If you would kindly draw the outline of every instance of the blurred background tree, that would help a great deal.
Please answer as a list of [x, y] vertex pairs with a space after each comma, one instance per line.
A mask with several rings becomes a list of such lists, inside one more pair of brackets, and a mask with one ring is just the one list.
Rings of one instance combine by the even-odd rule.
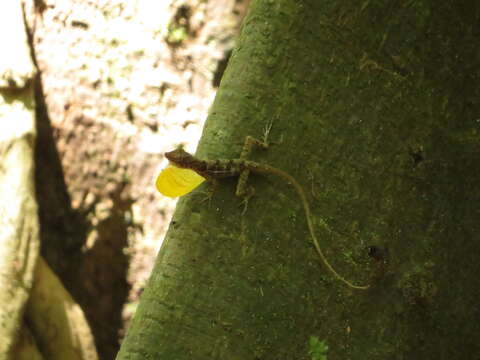
[[145, 1], [56, 2], [48, 1], [26, 2], [26, 18], [31, 37], [32, 54], [39, 70], [38, 80], [34, 82], [37, 126], [35, 187], [39, 210], [41, 250], [47, 262], [72, 296], [82, 307], [92, 329], [100, 358], [111, 359], [115, 356], [121, 339], [152, 266], [176, 201], [157, 196], [153, 184], [157, 173], [165, 163], [162, 154], [181, 143], [194, 150], [225, 63], [249, 1]]

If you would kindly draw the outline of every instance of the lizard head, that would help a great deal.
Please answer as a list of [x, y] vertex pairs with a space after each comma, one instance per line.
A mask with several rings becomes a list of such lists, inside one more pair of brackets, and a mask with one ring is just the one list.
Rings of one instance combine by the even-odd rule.
[[182, 149], [177, 149], [172, 151], [165, 153], [165, 157], [169, 160], [170, 164], [158, 175], [156, 182], [156, 186], [159, 192], [164, 195], [173, 198], [184, 195], [190, 192], [205, 181], [205, 177], [201, 176], [197, 171], [198, 167], [198, 163], [203, 163]]
[[180, 148], [179, 148], [172, 151], [168, 152], [165, 153], [165, 157], [168, 159], [171, 164], [177, 167], [182, 168], [187, 168], [191, 169], [196, 160], [192, 155]]

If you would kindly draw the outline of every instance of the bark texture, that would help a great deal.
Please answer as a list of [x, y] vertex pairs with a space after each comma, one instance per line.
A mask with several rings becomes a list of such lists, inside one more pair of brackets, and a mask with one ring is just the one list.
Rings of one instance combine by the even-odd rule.
[[55, 360], [97, 360], [98, 358], [92, 333], [82, 310], [63, 286], [58, 278], [52, 271], [44, 260], [40, 257], [35, 273], [34, 284], [32, 288], [31, 297], [26, 310], [26, 315], [29, 327], [31, 328], [41, 352], [46, 359]]
[[1, 54], [0, 59], [0, 340], [0, 359], [9, 359], [21, 328], [23, 312], [33, 280], [33, 276], [39, 248], [37, 206], [34, 193], [33, 178], [34, 165], [33, 158], [33, 150], [35, 138], [34, 108], [32, 79], [35, 72], [30, 56], [20, 1], [7, 1], [0, 4], [0, 43]]
[[[333, 279], [318, 262], [310, 241], [299, 201], [289, 186], [272, 177], [252, 180], [258, 193], [243, 216], [234, 195], [234, 181], [225, 181], [209, 206], [190, 195], [179, 202], [177, 211], [134, 320], [117, 359], [311, 359], [308, 344], [313, 335], [329, 345], [328, 359], [462, 359], [480, 357], [479, 296], [479, 201], [480, 81], [478, 48], [480, 8], [476, 1], [364, 1], [330, 1], [254, 0], [208, 119], [198, 154], [208, 158], [237, 158], [245, 135], [261, 136], [264, 125], [273, 119], [274, 126], [270, 136], [275, 145], [255, 159], [290, 172], [308, 191], [324, 252], [340, 274], [357, 283], [371, 283], [370, 291], [352, 291]], [[335, 231], [329, 232], [321, 225], [325, 222]]]
[[0, 359], [49, 359], [97, 359], [95, 347], [88, 325], [79, 306], [75, 304], [62, 285], [43, 260], [37, 261], [40, 245], [38, 209], [34, 183], [34, 151], [37, 133], [35, 119], [34, 78], [36, 71], [30, 53], [30, 48], [25, 26], [22, 1], [8, 1], [0, 4], [0, 33], [10, 35], [0, 37], [0, 47], [3, 51], [0, 61], [0, 276]]

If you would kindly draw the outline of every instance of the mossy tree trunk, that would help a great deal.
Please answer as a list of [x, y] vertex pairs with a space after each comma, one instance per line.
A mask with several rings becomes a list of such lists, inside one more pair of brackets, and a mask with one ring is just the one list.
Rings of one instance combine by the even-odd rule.
[[[352, 282], [372, 284], [368, 291], [351, 290], [333, 278], [319, 262], [310, 241], [301, 205], [293, 190], [277, 178], [251, 178], [257, 192], [244, 215], [234, 194], [234, 181], [225, 181], [209, 205], [190, 195], [181, 200], [149, 283], [117, 359], [310, 359], [308, 341], [313, 335], [329, 344], [329, 359], [463, 359], [480, 357], [480, 329], [478, 322], [480, 232], [479, 211], [480, 72], [479, 35], [480, 6], [475, 1], [330, 1], [256, 0], [253, 4], [208, 119], [198, 154], [207, 158], [237, 158], [245, 135], [261, 136], [263, 127], [272, 119], [274, 123], [270, 138], [275, 143], [267, 153], [256, 153], [255, 159], [285, 170], [302, 182], [310, 198], [320, 243], [335, 269]], [[321, 226], [324, 221], [335, 231], [330, 233]]]

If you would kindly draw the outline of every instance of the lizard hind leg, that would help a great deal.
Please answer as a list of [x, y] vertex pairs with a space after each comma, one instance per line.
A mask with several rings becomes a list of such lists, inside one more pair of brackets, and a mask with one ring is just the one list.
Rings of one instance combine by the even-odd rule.
[[[243, 148], [239, 158], [242, 160], [247, 160], [251, 152], [254, 147], [258, 147], [265, 150], [269, 148], [268, 136], [273, 125], [271, 120], [265, 127], [263, 135], [262, 140], [260, 140], [251, 136], [246, 136]], [[251, 170], [245, 169], [240, 173], [237, 185], [236, 195], [243, 198], [242, 203], [244, 207], [242, 214], [245, 214], [248, 206], [248, 202], [250, 198], [254, 196], [255, 191], [253, 187], [247, 185], [248, 176], [249, 176]]]
[[[244, 208], [241, 214], [245, 214], [248, 206], [248, 202], [250, 198], [254, 196], [255, 192], [254, 188], [247, 185], [248, 178], [251, 170], [245, 169], [241, 171], [239, 176], [236, 191], [236, 195], [243, 198], [242, 204]], [[254, 146], [259, 147], [263, 149], [268, 149], [269, 145], [267, 141], [268, 134], [271, 128], [271, 125], [267, 125], [263, 138], [263, 141], [255, 138], [251, 136], [246, 136], [243, 148], [239, 158], [242, 160], [247, 160]]]
[[241, 203], [243, 206], [242, 216], [246, 213], [248, 205], [249, 199], [254, 196], [255, 192], [255, 190], [252, 186], [248, 186], [247, 184], [249, 173], [250, 175], [250, 170], [246, 169], [244, 169], [240, 174], [238, 180], [236, 191], [236, 196], [240, 197], [243, 199]]

